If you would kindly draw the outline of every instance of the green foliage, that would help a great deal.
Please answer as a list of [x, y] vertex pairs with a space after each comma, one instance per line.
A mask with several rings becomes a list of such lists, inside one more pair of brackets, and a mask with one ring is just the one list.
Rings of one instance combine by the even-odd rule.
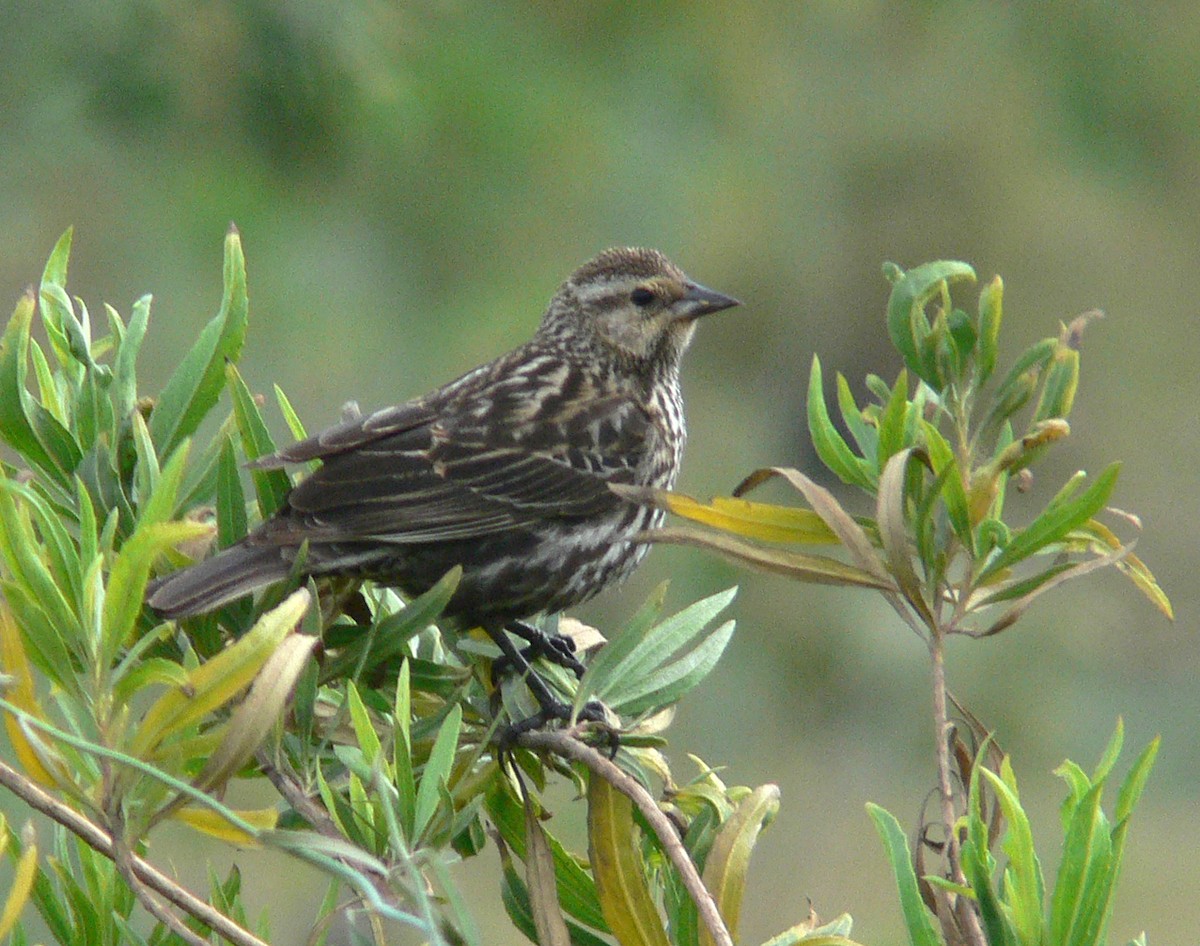
[[[1060, 771], [1073, 787], [1064, 812], [1064, 859], [1048, 914], [1029, 823], [1017, 799], [1016, 782], [1007, 758], [996, 773], [970, 759], [948, 717], [944, 641], [955, 634], [982, 638], [1007, 630], [1046, 592], [1099, 569], [1114, 565], [1168, 618], [1172, 606], [1148, 569], [1100, 518], [1117, 484], [1117, 463], [1090, 478], [1078, 472], [1023, 526], [1010, 521], [1004, 500], [1017, 477], [1024, 490], [1048, 448], [1066, 438], [1079, 377], [1079, 337], [1095, 312], [1079, 317], [1022, 353], [996, 384], [1003, 287], [998, 276], [983, 288], [973, 315], [953, 305], [950, 284], [974, 282], [975, 273], [966, 263], [941, 261], [908, 270], [884, 267], [892, 286], [886, 317], [889, 334], [905, 365], [892, 385], [873, 375], [866, 380], [875, 401], [860, 406], [842, 374], [836, 376], [837, 405], [847, 436], [836, 426], [826, 403], [821, 362], [814, 356], [808, 391], [807, 422], [818, 458], [845, 484], [865, 491], [874, 501], [874, 516], [853, 519], [832, 493], [798, 470], [775, 468], [754, 471], [727, 497], [704, 504], [677, 494], [644, 490], [624, 491], [702, 526], [666, 527], [655, 539], [707, 548], [737, 562], [802, 581], [876, 590], [929, 648], [933, 669], [939, 814], [925, 822], [915, 853], [893, 815], [869, 805], [897, 881], [910, 943], [1091, 944], [1103, 941], [1128, 820], [1158, 745], [1155, 740], [1126, 779], [1113, 828], [1099, 807], [1101, 787], [1120, 747], [1120, 729], [1098, 772], [1089, 779], [1069, 762]], [[742, 496], [771, 479], [781, 479], [803, 496], [808, 508], [750, 502]], [[935, 826], [948, 840], [937, 849], [945, 859], [944, 874], [925, 875], [926, 831]], [[848, 560], [796, 550], [795, 546], [840, 544]], [[995, 844], [1002, 823], [1009, 825], [999, 848], [1008, 864], [999, 871]], [[963, 708], [968, 730], [983, 739], [983, 726]], [[992, 820], [983, 816], [983, 795], [991, 795]], [[953, 785], [970, 786], [965, 804]], [[961, 764], [955, 780], [952, 758]]]
[[[0, 927], [22, 944], [21, 907], [31, 902], [58, 943], [153, 944], [197, 941], [159, 896], [182, 908], [188, 926], [243, 944], [264, 942], [267, 917], [249, 923], [238, 872], [211, 881], [207, 905], [153, 871], [154, 828], [171, 818], [239, 847], [270, 846], [327, 873], [332, 883], [313, 930], [343, 915], [382, 942], [384, 919], [410, 928], [434, 946], [483, 943], [450, 869], [494, 840], [501, 855], [500, 897], [514, 925], [541, 944], [706, 946], [728, 942], [741, 914], [752, 851], [780, 805], [776, 786], [728, 786], [707, 766], [679, 785], [662, 751], [673, 704], [710, 674], [732, 636], [734, 621], [718, 622], [737, 590], [721, 591], [664, 618], [661, 587], [602, 650], [600, 632], [554, 616], [545, 627], [571, 635], [587, 662], [582, 680], [541, 661], [537, 671], [577, 713], [589, 700], [603, 700], [620, 740], [598, 733], [613, 762], [583, 743], [595, 727], [568, 727], [563, 744], [503, 734], [533, 710], [522, 680], [492, 681], [493, 643], [438, 622], [461, 577], [458, 568], [411, 602], [387, 588], [295, 580], [197, 619], [163, 623], [141, 604], [152, 577], [235, 542], [282, 503], [293, 482], [285, 471], [241, 468], [276, 448], [258, 401], [237, 370], [249, 316], [240, 239], [235, 229], [226, 236], [222, 305], [155, 399], [138, 392], [136, 355], [149, 327], [150, 297], [136, 303], [128, 322], [108, 308], [103, 334], [65, 290], [70, 233], [52, 251], [38, 295], [21, 299], [0, 343], [0, 437], [12, 453], [0, 480], [0, 710], [19, 770], [0, 763], [0, 783], [53, 818], [52, 857], [2, 827], [0, 838], [17, 868]], [[874, 517], [852, 518], [831, 492], [794, 469], [762, 469], [712, 504], [625, 486], [620, 491], [708, 527], [666, 527], [649, 538], [693, 544], [795, 580], [877, 590], [929, 645], [940, 673], [942, 641], [952, 633], [986, 636], [1008, 628], [1042, 592], [1109, 564], [1121, 569], [1165, 612], [1170, 606], [1148, 570], [1099, 518], [1116, 484], [1115, 465], [1091, 480], [1075, 475], [1024, 527], [1005, 521], [1008, 485], [1065, 434], [1078, 380], [1081, 319], [1028, 350], [984, 397], [996, 364], [1002, 290], [998, 279], [983, 289], [975, 317], [952, 307], [947, 281], [974, 278], [964, 263], [937, 263], [892, 275], [887, 327], [907, 365], [894, 384], [868, 378], [874, 402], [860, 408], [843, 376], [836, 376], [841, 433], [826, 407], [820, 362], [814, 358], [807, 416], [818, 454], [839, 478], [875, 498]], [[1120, 733], [1093, 776], [1065, 763], [1064, 860], [1049, 905], [1011, 767], [976, 764], [958, 773], [970, 792], [950, 831], [943, 874], [924, 872], [892, 816], [874, 807], [913, 944], [937, 943], [968, 911], [992, 942], [1102, 942], [1130, 815], [1154, 757], [1148, 749], [1124, 783], [1111, 824], [1100, 807], [1100, 793], [1120, 749]], [[588, 857], [573, 853], [556, 837], [542, 792], [558, 777], [570, 779], [587, 800]], [[809, 917], [767, 944], [852, 944], [848, 915], [823, 925]], [[279, 800], [258, 811], [236, 811], [222, 800], [232, 782], [268, 778]], [[751, 502], [740, 495], [778, 477], [804, 496], [806, 508]], [[949, 760], [971, 757], [956, 743], [938, 746], [941, 784], [950, 784]], [[274, 400], [294, 436], [305, 431], [279, 390]], [[158, 924], [147, 933], [134, 908], [141, 903]], [[794, 546], [841, 547], [842, 559]], [[47, 346], [34, 338], [37, 314]]]
[[[962, 859], [969, 888], [961, 888], [939, 876], [917, 876], [903, 831], [892, 815], [876, 806], [867, 806], [888, 852], [911, 942], [916, 946], [954, 942], [945, 907], [947, 895], [961, 895], [976, 904], [988, 943], [1018, 946], [1092, 946], [1105, 943], [1116, 881], [1119, 875], [1128, 822], [1154, 762], [1159, 742], [1156, 737], [1141, 753], [1122, 782], [1112, 820], [1102, 811], [1101, 797], [1122, 747], [1123, 731], [1120, 721], [1111, 741], [1091, 777], [1069, 759], [1056, 770], [1069, 786], [1062, 807], [1062, 855], [1051, 895], [1047, 895], [1028, 817], [1021, 805], [1010, 760], [1005, 755], [996, 770], [984, 766], [984, 749], [966, 774], [969, 786]], [[939, 935], [925, 904], [941, 917], [944, 931]], [[997, 844], [993, 839], [1001, 822], [1006, 826]]]
[[[384, 588], [355, 590], [338, 585], [284, 586], [187, 622], [160, 622], [142, 603], [153, 576], [237, 541], [281, 504], [292, 482], [285, 471], [251, 469], [247, 489], [241, 465], [275, 449], [258, 401], [236, 370], [247, 326], [246, 276], [239, 235], [232, 229], [226, 238], [222, 305], [155, 399], [139, 393], [135, 361], [149, 324], [150, 298], [139, 299], [128, 322], [107, 308], [106, 333], [95, 333], [85, 306], [65, 292], [70, 233], [54, 248], [37, 298], [22, 298], [0, 344], [0, 437], [13, 453], [0, 478], [0, 683], [0, 713], [21, 771], [0, 769], [4, 785], [32, 804], [47, 805], [55, 824], [52, 860], [1, 831], [18, 873], [0, 921], [19, 943], [21, 905], [34, 904], [52, 938], [62, 943], [153, 944], [183, 941], [145, 880], [156, 826], [171, 818], [239, 847], [273, 846], [331, 875], [331, 894], [313, 923], [327, 926], [334, 913], [369, 914], [372, 936], [382, 935], [379, 919], [407, 925], [433, 944], [482, 942], [448, 868], [496, 837], [503, 856], [502, 896], [515, 923], [548, 941], [637, 943], [611, 928], [627, 884], [641, 884], [644, 929], [664, 929], [657, 904], [668, 899], [673, 944], [707, 943], [677, 873], [635, 821], [628, 800], [601, 779], [529, 750], [498, 751], [497, 734], [530, 711], [521, 680], [491, 685], [492, 644], [463, 634], [453, 648], [436, 621], [460, 580], [458, 568], [411, 602]], [[754, 841], [766, 815], [745, 809], [750, 789], [727, 789], [711, 775], [679, 789], [659, 749], [670, 706], [710, 673], [733, 633], [733, 621], [713, 625], [736, 593], [732, 588], [663, 618], [661, 589], [591, 664], [582, 683], [553, 665], [538, 668], [568, 703], [603, 698], [623, 733], [616, 761], [643, 785], [661, 784], [672, 794], [681, 824], [694, 824], [688, 851], [701, 864], [710, 849], [724, 852], [708, 864], [726, 916], [736, 919]], [[570, 853], [541, 822], [547, 812], [537, 795], [557, 772], [589, 785], [593, 862]], [[216, 915], [178, 889], [168, 899], [231, 942], [254, 943], [236, 869], [223, 883], [213, 877], [209, 898]], [[268, 776], [280, 800], [261, 810], [236, 811], [221, 800], [232, 782]], [[304, 430], [281, 391], [279, 408], [296, 436]], [[134, 910], [140, 901], [158, 922], [147, 935]], [[595, 646], [599, 632], [578, 627], [580, 646]], [[221, 420], [216, 409], [227, 391], [232, 410]], [[49, 346], [34, 339], [38, 314]], [[210, 438], [202, 449], [191, 439], [206, 430]]]

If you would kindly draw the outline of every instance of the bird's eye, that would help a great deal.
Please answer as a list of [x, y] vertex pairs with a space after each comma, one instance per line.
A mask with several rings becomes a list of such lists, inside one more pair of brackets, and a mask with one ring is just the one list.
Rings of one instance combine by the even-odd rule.
[[650, 305], [655, 300], [656, 296], [652, 290], [643, 286], [639, 286], [631, 291], [630, 298], [634, 305], [641, 307], [645, 307]]

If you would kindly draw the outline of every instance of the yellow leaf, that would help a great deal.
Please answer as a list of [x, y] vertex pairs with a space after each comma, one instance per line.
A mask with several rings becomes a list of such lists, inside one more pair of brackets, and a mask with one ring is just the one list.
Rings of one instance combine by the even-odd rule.
[[[9, 701], [31, 715], [43, 720], [44, 714], [36, 696], [32, 675], [20, 633], [7, 606], [0, 606], [0, 668], [14, 680], [7, 693]], [[40, 749], [30, 741], [26, 730], [14, 716], [5, 714], [5, 726], [16, 756], [24, 771], [37, 782], [48, 788], [59, 787], [58, 779], [43, 760], [46, 750]]]
[[589, 780], [588, 795], [589, 851], [598, 896], [605, 920], [621, 946], [669, 946], [668, 938], [648, 887], [634, 824], [631, 801], [606, 781], [593, 775]]
[[37, 845], [30, 828], [26, 828], [30, 835], [25, 841], [24, 848], [15, 869], [11, 888], [0, 915], [0, 940], [4, 940], [15, 925], [31, 893], [37, 872]]
[[[241, 847], [257, 847], [261, 844], [256, 837], [231, 824], [227, 819], [212, 809], [187, 805], [174, 813], [173, 817], [200, 832]], [[248, 810], [238, 810], [234, 812], [238, 817], [260, 830], [272, 830], [278, 821], [278, 812], [272, 808]]]
[[129, 750], [130, 754], [146, 760], [167, 736], [197, 722], [238, 695], [254, 678], [285, 636], [291, 632], [309, 606], [310, 596], [302, 587], [261, 618], [241, 639], [190, 673], [187, 686], [169, 688], [147, 711]]
[[684, 494], [635, 487], [611, 486], [621, 495], [662, 508], [682, 517], [727, 532], [769, 542], [811, 544], [837, 544], [839, 539], [814, 510], [756, 502], [734, 497], [715, 497], [708, 506]]

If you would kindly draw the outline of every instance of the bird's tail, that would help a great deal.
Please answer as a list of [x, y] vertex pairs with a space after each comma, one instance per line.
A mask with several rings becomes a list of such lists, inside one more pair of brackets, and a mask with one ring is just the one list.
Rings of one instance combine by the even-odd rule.
[[153, 583], [148, 590], [147, 603], [164, 618], [179, 618], [210, 612], [261, 587], [280, 581], [289, 575], [290, 566], [277, 547], [237, 544], [211, 558], [167, 576]]

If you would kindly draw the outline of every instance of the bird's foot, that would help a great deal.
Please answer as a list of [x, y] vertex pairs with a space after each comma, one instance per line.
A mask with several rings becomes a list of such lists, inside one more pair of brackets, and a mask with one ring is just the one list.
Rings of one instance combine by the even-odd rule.
[[[499, 743], [502, 750], [515, 745], [521, 735], [541, 729], [553, 721], [571, 721], [573, 707], [561, 701], [555, 700], [543, 705], [538, 712], [505, 728], [501, 733]], [[600, 701], [589, 701], [580, 710], [575, 718], [577, 722], [594, 724], [587, 729], [599, 737], [601, 743], [606, 747], [609, 758], [614, 758], [620, 746], [619, 732], [609, 723], [608, 712]]]
[[[522, 649], [518, 652], [527, 663], [543, 658], [570, 671], [580, 680], [586, 669], [575, 655], [575, 643], [571, 638], [556, 634], [549, 634], [539, 628], [522, 621], [512, 621], [504, 628], [528, 643], [528, 647]], [[511, 661], [502, 655], [493, 665], [493, 676], [497, 677], [516, 669]]]

